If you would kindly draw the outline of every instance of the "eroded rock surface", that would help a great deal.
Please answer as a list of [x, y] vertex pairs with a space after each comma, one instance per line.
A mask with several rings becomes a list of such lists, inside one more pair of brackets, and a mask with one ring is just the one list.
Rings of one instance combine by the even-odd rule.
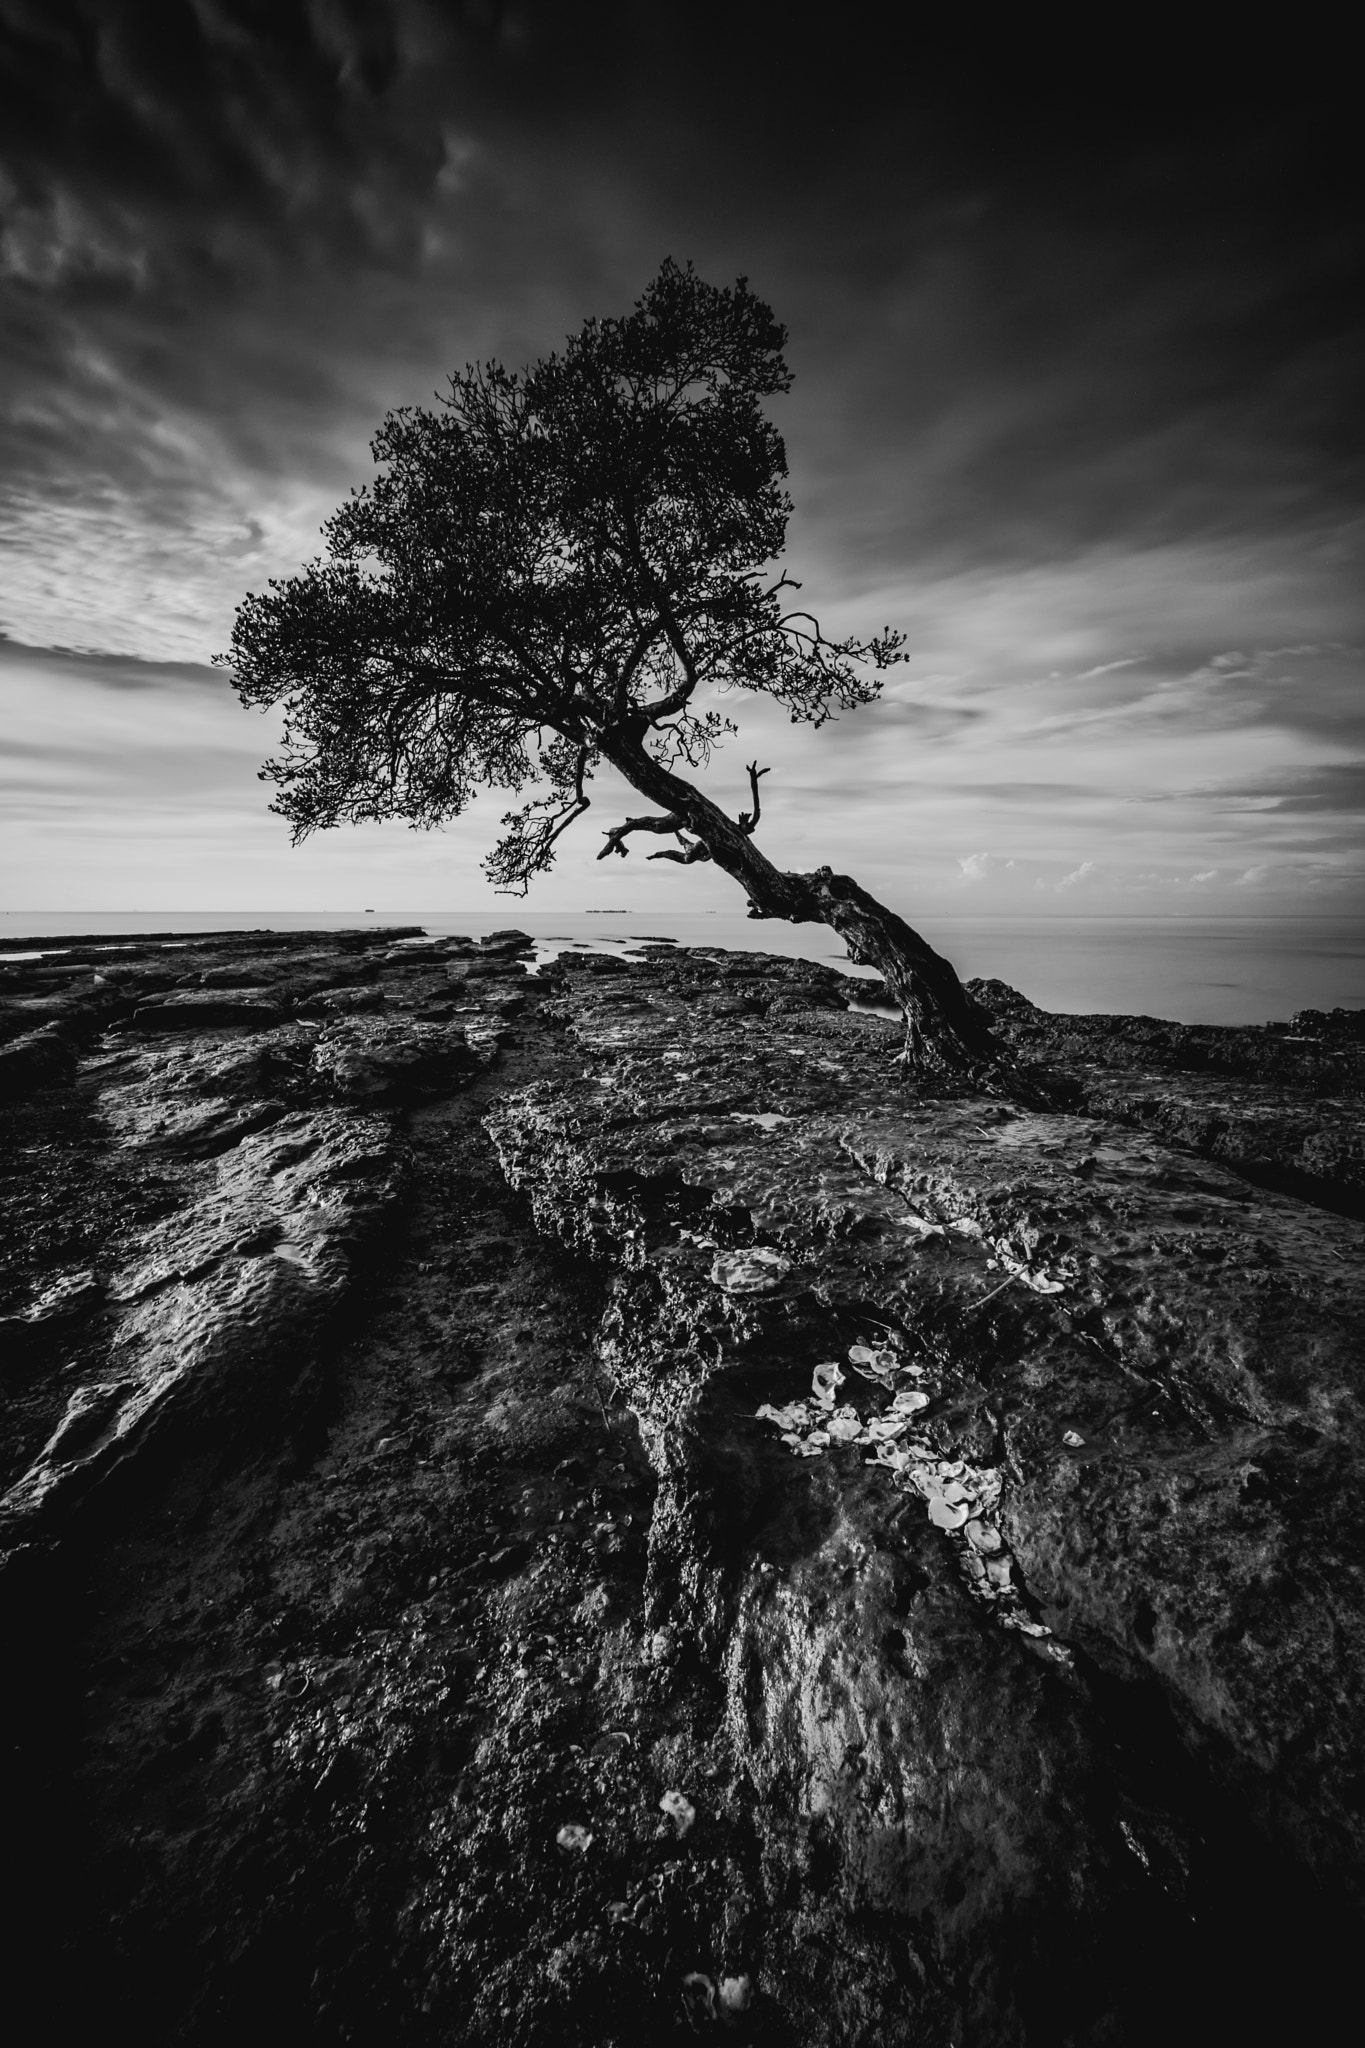
[[1365, 1652], [1361, 1223], [1351, 1214], [1362, 1044], [1351, 1014], [1259, 1033], [1195, 1034], [1151, 1020], [1049, 1018], [997, 983], [975, 989], [1025, 1062], [1019, 1101], [921, 1099], [900, 1078], [896, 1024], [850, 1002], [845, 978], [804, 962], [650, 945], [635, 959], [572, 951], [532, 975], [530, 945], [370, 933], [130, 945], [114, 971], [13, 987], [11, 1004], [59, 1000], [68, 1079], [31, 1072], [13, 1105], [4, 1395], [11, 1424], [0, 1595], [21, 1685], [8, 1702], [28, 1808], [17, 1841], [35, 1906], [19, 1932], [58, 2028], [135, 2021], [145, 2041], [576, 2043], [1095, 2044], [1246, 2039], [1327, 2027], [1347, 1990], [1361, 1907]]
[[1078, 1106], [1144, 1126], [1175, 1143], [1224, 1161], [1257, 1184], [1295, 1194], [1357, 1218], [1365, 1213], [1365, 1011], [1302, 1011], [1286, 1023], [1255, 1027], [1192, 1027], [1154, 1018], [1046, 1013], [1000, 982], [978, 981], [968, 985], [1006, 1042], [1046, 1073], [1052, 1086]]

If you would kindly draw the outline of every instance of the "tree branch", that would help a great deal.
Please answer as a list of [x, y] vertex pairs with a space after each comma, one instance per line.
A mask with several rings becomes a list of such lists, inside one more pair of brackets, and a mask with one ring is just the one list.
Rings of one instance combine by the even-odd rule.
[[629, 850], [623, 842], [630, 833], [641, 831], [662, 834], [682, 834], [683, 821], [677, 813], [659, 816], [627, 819], [606, 834], [606, 843], [596, 856], [599, 860], [614, 852], [625, 858]]
[[583, 811], [590, 807], [590, 800], [586, 795], [584, 786], [585, 778], [590, 759], [590, 749], [585, 745], [580, 745], [575, 765], [574, 784], [574, 794], [571, 804], [567, 805], [546, 842], [547, 846], [553, 843]]
[[663, 849], [647, 857], [651, 860], [660, 859], [667, 859], [684, 865], [710, 861], [713, 857], [708, 847], [701, 840], [683, 841], [683, 850]]
[[662, 628], [657, 620], [640, 627], [633, 645], [618, 674], [614, 698], [615, 715], [620, 719], [625, 717], [629, 707], [630, 686], [642, 660]]
[[484, 865], [498, 892], [526, 896], [531, 876], [552, 866], [554, 845], [571, 824], [591, 806], [583, 784], [592, 758], [589, 746], [579, 745], [574, 766], [571, 796], [564, 780], [559, 783], [560, 800], [556, 806], [556, 797], [536, 800], [518, 813], [507, 813], [502, 821], [510, 829]]
[[741, 831], [751, 837], [760, 822], [761, 808], [759, 786], [759, 778], [770, 771], [770, 768], [759, 769], [755, 761], [746, 766], [752, 790], [753, 812], [742, 812], [738, 820]]
[[626, 507], [626, 520], [631, 553], [637, 568], [648, 585], [665, 634], [683, 670], [685, 681], [655, 705], [644, 708], [648, 717], [667, 716], [685, 705], [695, 690], [698, 679], [696, 667], [682, 631], [661, 585], [644, 552], [634, 505], [629, 502]]

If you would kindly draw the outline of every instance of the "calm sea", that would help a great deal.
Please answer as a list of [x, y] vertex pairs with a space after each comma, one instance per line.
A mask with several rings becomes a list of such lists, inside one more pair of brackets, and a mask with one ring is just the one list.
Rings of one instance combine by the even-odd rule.
[[[966, 976], [997, 976], [1049, 1010], [1138, 1013], [1200, 1023], [1252, 1023], [1287, 1017], [1296, 1009], [1365, 1005], [1365, 919], [1300, 917], [1235, 919], [923, 917], [917, 929]], [[675, 916], [521, 911], [514, 906], [503, 912], [454, 913], [390, 908], [342, 913], [221, 911], [200, 913], [0, 912], [0, 942], [40, 937], [265, 929], [340, 929], [368, 925], [418, 925], [441, 935], [517, 928], [538, 939], [612, 948], [648, 937], [836, 962], [846, 960], [837, 938], [820, 926], [793, 926], [721, 912]]]

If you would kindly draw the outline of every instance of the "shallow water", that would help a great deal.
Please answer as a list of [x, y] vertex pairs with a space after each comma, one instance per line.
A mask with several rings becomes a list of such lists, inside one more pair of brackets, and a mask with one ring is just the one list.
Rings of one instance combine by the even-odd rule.
[[[1365, 918], [1292, 917], [1265, 919], [924, 916], [917, 928], [965, 976], [996, 975], [1048, 1010], [1139, 1013], [1197, 1023], [1244, 1024], [1286, 1018], [1296, 1009], [1365, 1005]], [[367, 925], [419, 924], [434, 934], [466, 933], [479, 938], [494, 930], [516, 928], [537, 939], [611, 948], [651, 938], [845, 963], [844, 951], [834, 935], [820, 925], [794, 926], [722, 912], [685, 915], [538, 911], [515, 905], [500, 913], [381, 908], [376, 911], [265, 913], [238, 910], [195, 913], [138, 912], [0, 913], [0, 941], [67, 934], [184, 933], [234, 929], [333, 930]]]

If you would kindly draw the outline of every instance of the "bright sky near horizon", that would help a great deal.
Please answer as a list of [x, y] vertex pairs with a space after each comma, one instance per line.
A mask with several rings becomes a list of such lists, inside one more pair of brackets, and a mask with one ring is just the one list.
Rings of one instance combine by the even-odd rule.
[[[256, 775], [272, 734], [212, 666], [242, 595], [316, 554], [320, 520], [369, 471], [368, 438], [389, 406], [430, 401], [446, 370], [492, 355], [516, 366], [553, 348], [589, 314], [624, 312], [668, 253], [720, 283], [744, 273], [788, 328], [794, 391], [776, 402], [796, 505], [786, 561], [828, 627], [909, 634], [881, 704], [813, 734], [748, 698], [707, 786], [734, 810], [745, 802], [743, 760], [768, 761], [762, 846], [780, 865], [845, 867], [901, 909], [1348, 911], [1359, 905], [1365, 796], [1359, 369], [1365, 357], [1345, 66], [1243, 49], [1237, 61], [1128, 51], [1121, 94], [1105, 50], [998, 49], [994, 61], [931, 43], [890, 83], [873, 8], [855, 29], [772, 35], [768, 10], [647, 6], [438, 5], [435, 0], [0, 0], [0, 674], [4, 908], [342, 908], [367, 902], [497, 907], [477, 867], [503, 805], [494, 795], [441, 835], [378, 827], [329, 834], [293, 851]], [[619, 808], [606, 779], [534, 905], [733, 906], [734, 887], [715, 872], [593, 858]]]

